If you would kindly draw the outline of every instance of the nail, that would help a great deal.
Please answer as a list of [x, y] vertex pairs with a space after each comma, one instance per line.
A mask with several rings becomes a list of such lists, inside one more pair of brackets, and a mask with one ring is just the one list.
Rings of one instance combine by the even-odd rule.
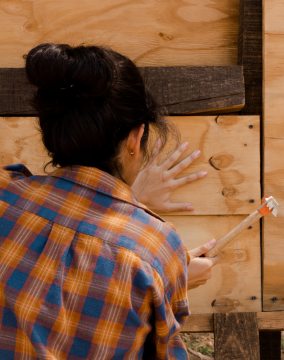
[[217, 239], [213, 239], [209, 241], [208, 245], [213, 247], [214, 246], [215, 246], [217, 241], [215, 240]]
[[190, 145], [189, 144], [188, 142], [184, 142], [181, 146], [182, 151], [183, 150], [188, 149], [186, 148]]
[[198, 174], [202, 177], [203, 177], [207, 175], [209, 173], [206, 171], [202, 171]]
[[192, 155], [195, 157], [198, 157], [201, 153], [201, 151], [199, 150], [195, 150]]

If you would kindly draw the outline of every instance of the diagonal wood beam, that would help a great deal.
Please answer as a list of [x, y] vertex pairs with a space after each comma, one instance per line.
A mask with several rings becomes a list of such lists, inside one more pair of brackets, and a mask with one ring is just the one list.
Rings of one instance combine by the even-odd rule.
[[[176, 115], [182, 115], [196, 113], [215, 113], [230, 112], [240, 110], [244, 105], [245, 98], [243, 71], [241, 66], [236, 66], [172, 67], [151, 67], [139, 68], [148, 86], [162, 108], [163, 114]], [[6, 116], [19, 115], [32, 116], [37, 115], [31, 104], [31, 101], [35, 88], [29, 84], [26, 77], [24, 68], [4, 68], [0, 70], [0, 116]]]

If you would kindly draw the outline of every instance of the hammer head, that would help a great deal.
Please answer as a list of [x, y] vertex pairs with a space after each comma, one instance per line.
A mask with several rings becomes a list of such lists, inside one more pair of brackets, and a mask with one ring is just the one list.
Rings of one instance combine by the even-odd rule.
[[279, 215], [278, 214], [279, 204], [273, 196], [268, 196], [270, 197], [265, 198], [265, 202], [266, 206], [269, 210], [269, 212], [273, 214], [275, 216]]

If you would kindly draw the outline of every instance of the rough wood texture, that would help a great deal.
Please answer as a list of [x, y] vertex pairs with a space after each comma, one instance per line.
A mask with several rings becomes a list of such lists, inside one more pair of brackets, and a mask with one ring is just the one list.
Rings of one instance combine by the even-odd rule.
[[32, 99], [35, 89], [28, 81], [24, 69], [18, 68], [20, 69], [14, 68], [16, 69], [0, 69], [0, 115], [34, 115], [35, 111], [32, 105]]
[[[222, 312], [251, 311], [256, 312], [261, 310], [261, 270], [260, 247], [260, 229], [257, 223], [250, 229], [244, 230], [235, 240], [225, 248], [220, 256], [220, 262], [213, 268], [212, 277], [205, 285], [189, 291], [189, 296], [190, 308], [193, 314], [203, 314], [215, 312]], [[227, 232], [244, 218], [241, 216], [165, 216], [164, 218], [170, 222], [173, 223], [188, 249], [194, 248], [213, 238], [217, 238]]]
[[264, 190], [265, 194], [272, 194], [280, 203], [280, 216], [275, 219], [271, 217], [264, 220], [264, 242], [263, 249], [264, 253], [263, 290], [264, 310], [284, 310], [284, 279], [283, 281], [284, 265], [283, 257], [284, 247], [283, 237], [284, 231], [284, 165], [283, 159], [284, 149], [284, 124], [283, 120], [284, 116], [283, 100], [284, 94], [284, 24], [283, 20], [284, 8], [284, 2], [280, 0], [264, 1], [264, 109], [264, 140], [265, 144], [264, 153]]
[[34, 45], [43, 42], [61, 42], [74, 44], [83, 43], [95, 43], [109, 46], [127, 55], [141, 66], [198, 65], [222, 65], [235, 64], [237, 56], [238, 10], [239, 0], [198, 1], [194, 0], [159, 1], [155, 0], [144, 1], [102, 0], [81, 0], [78, 7], [78, 0], [32, 0], [28, 1], [12, 0], [0, 0], [0, 21], [1, 25], [0, 42], [0, 67], [23, 67], [23, 61], [22, 56]]
[[[157, 67], [141, 68], [142, 74], [151, 91], [161, 106], [164, 113], [169, 114], [182, 114], [212, 112], [216, 111], [221, 112], [235, 111], [243, 107], [245, 102], [244, 84], [244, 80], [241, 66], [213, 67]], [[27, 81], [24, 69], [0, 69], [0, 115], [27, 115], [32, 116], [37, 114], [31, 105], [34, 89]]]
[[229, 314], [214, 314], [214, 341], [215, 347], [214, 354], [215, 360], [260, 360], [259, 345], [259, 338], [256, 315], [255, 313], [238, 313], [236, 314], [233, 313]]
[[186, 185], [174, 192], [172, 198], [177, 201], [187, 201], [192, 202], [196, 210], [194, 214], [210, 215], [233, 214], [248, 214], [255, 210], [256, 206], [260, 203], [260, 188], [259, 129], [259, 118], [247, 116], [222, 116], [194, 117], [173, 117], [169, 118], [178, 126], [183, 141], [189, 141], [191, 150], [200, 149], [202, 153], [201, 157], [184, 173], [189, 173], [199, 169], [208, 171], [208, 176], [200, 181]]
[[[196, 209], [194, 215], [201, 214], [249, 214], [258, 204], [260, 199], [259, 186], [259, 117], [247, 117], [229, 116], [219, 117], [211, 116], [209, 117], [171, 117], [170, 119], [177, 125], [181, 132], [183, 140], [188, 140], [191, 144], [191, 150], [198, 149], [202, 150], [202, 155], [188, 171], [192, 172], [198, 169], [208, 170], [208, 176], [198, 182], [192, 183], [181, 188], [174, 193], [173, 198], [180, 201], [192, 201]], [[42, 173], [43, 164], [49, 160], [42, 149], [40, 137], [35, 127], [35, 120], [31, 118], [12, 118], [0, 118], [0, 132], [1, 154], [0, 160], [3, 165], [12, 162], [25, 162], [35, 173]]]
[[[182, 328], [182, 332], [214, 332], [213, 318], [213, 314], [193, 314], [189, 317], [188, 317]], [[284, 330], [284, 312], [256, 312], [258, 328], [260, 330], [275, 331]]]
[[260, 359], [263, 360], [281, 360], [281, 332], [279, 331], [267, 332], [269, 331], [261, 331], [259, 335], [260, 347]]
[[262, 114], [262, 0], [240, 0], [240, 20], [239, 35], [238, 58], [238, 64], [244, 67], [246, 99], [246, 104], [242, 112], [246, 114]]
[[224, 112], [241, 110], [245, 103], [245, 98], [244, 83], [242, 67], [238, 66], [218, 67], [211, 66], [209, 67], [169, 67], [160, 68], [150, 67], [141, 69], [143, 75], [149, 87], [160, 105], [165, 108], [165, 113], [173, 115], [178, 114]]

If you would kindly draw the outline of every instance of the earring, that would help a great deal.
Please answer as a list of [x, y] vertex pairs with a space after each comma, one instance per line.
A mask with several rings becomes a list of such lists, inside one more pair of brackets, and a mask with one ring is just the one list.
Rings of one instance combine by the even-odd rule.
[[130, 151], [129, 154], [131, 156], [133, 156], [135, 154], [134, 151]]

